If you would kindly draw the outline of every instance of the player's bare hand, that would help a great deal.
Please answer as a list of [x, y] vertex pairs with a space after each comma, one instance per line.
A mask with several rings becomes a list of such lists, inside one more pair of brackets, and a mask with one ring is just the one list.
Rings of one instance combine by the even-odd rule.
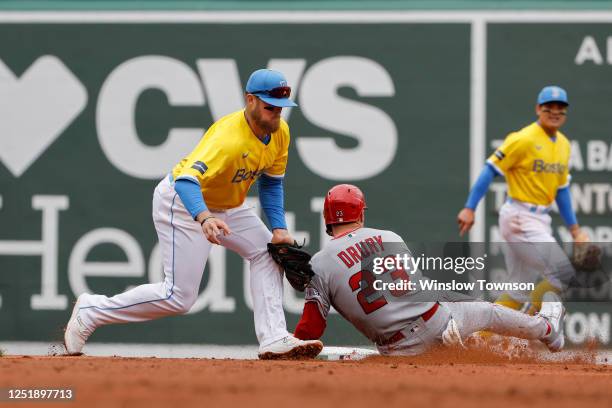
[[474, 223], [475, 215], [473, 210], [469, 208], [463, 208], [460, 212], [457, 217], [457, 221], [458, 223], [460, 236], [462, 236], [471, 229]]
[[588, 234], [584, 231], [576, 224], [570, 227], [570, 233], [572, 234], [573, 240], [576, 243], [586, 243], [590, 242], [590, 239]]
[[294, 243], [294, 239], [289, 233], [286, 229], [275, 229], [271, 232], [273, 232], [273, 236], [271, 240], [271, 243], [276, 244], [283, 243], [292, 244]]
[[205, 220], [202, 225], [202, 229], [205, 235], [209, 242], [220, 245], [221, 243], [218, 237], [222, 234], [225, 236], [229, 235], [232, 232], [225, 222], [219, 219], [214, 217], [210, 217]]

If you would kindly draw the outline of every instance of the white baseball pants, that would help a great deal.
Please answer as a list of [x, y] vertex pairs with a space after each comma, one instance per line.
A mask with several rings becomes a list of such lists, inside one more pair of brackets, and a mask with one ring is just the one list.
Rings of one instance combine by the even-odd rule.
[[376, 347], [382, 355], [405, 355], [409, 356], [421, 354], [433, 345], [441, 343], [442, 334], [446, 328], [451, 317], [456, 321], [460, 334], [463, 339], [476, 332], [487, 330], [498, 334], [532, 340], [540, 339], [547, 333], [548, 327], [547, 320], [539, 315], [530, 316], [500, 305], [482, 301], [451, 301], [447, 302], [440, 302], [440, 306], [436, 312], [428, 321], [418, 318], [408, 324], [401, 332], [404, 338], [396, 343]]
[[[572, 266], [563, 250], [558, 244], [552, 234], [550, 214], [530, 210], [528, 204], [513, 202], [506, 202], [501, 208], [499, 218], [500, 232], [506, 243], [503, 247], [509, 282], [518, 282], [534, 283], [543, 278], [548, 279], [555, 287], [562, 289], [574, 273]], [[508, 294], [516, 300], [524, 302], [529, 301], [529, 291], [515, 291]]]
[[[184, 206], [169, 179], [165, 177], [156, 187], [153, 198], [153, 218], [161, 249], [165, 279], [161, 283], [144, 284], [112, 297], [101, 295], [88, 295], [81, 301], [81, 317], [86, 325], [93, 329], [106, 324], [146, 321], [170, 315], [183, 314], [189, 311], [196, 300], [205, 265], [212, 246], [203, 233], [200, 224], [194, 220]], [[219, 236], [223, 246], [235, 252], [250, 262], [250, 287], [252, 295], [256, 336], [262, 347], [288, 336], [282, 302], [283, 294], [282, 272], [267, 252], [267, 243], [271, 241], [272, 234], [257, 215], [245, 205], [225, 211], [212, 213], [218, 218], [227, 223], [232, 232], [229, 236]]]

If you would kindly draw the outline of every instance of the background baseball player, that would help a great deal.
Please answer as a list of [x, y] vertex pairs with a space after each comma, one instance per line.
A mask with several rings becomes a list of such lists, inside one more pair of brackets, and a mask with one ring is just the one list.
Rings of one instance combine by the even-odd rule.
[[499, 175], [505, 176], [508, 187], [508, 199], [500, 210], [499, 223], [501, 235], [508, 244], [503, 247], [509, 279], [518, 282], [537, 282], [544, 274], [545, 278], [531, 294], [518, 292], [502, 295], [497, 302], [518, 310], [522, 308], [524, 303], [531, 301], [531, 306], [537, 311], [543, 293], [552, 290], [559, 291], [568, 283], [573, 271], [568, 259], [552, 235], [550, 211], [552, 203], [556, 201], [561, 216], [576, 243], [588, 242], [589, 238], [579, 227], [572, 205], [569, 187], [570, 179], [569, 171], [570, 143], [564, 134], [559, 131], [565, 122], [569, 104], [566, 91], [558, 86], [549, 86], [542, 89], [538, 96], [535, 110], [538, 120], [518, 131], [509, 134], [503, 143], [489, 158], [479, 177], [472, 188], [464, 208], [460, 212], [457, 218], [461, 236], [474, 225], [474, 211], [494, 178]]
[[[429, 346], [441, 341], [447, 344], [456, 344], [471, 333], [485, 329], [499, 333], [529, 339], [540, 339], [553, 351], [561, 349], [564, 343], [561, 321], [564, 313], [563, 307], [557, 295], [548, 291], [544, 297], [546, 301], [540, 314], [531, 316], [491, 303], [478, 301], [462, 302], [437, 302], [432, 294], [416, 290], [375, 290], [374, 281], [378, 279], [394, 282], [423, 279], [419, 271], [409, 275], [403, 269], [394, 268], [376, 276], [366, 266], [374, 257], [410, 253], [402, 238], [393, 232], [364, 227], [365, 200], [361, 191], [353, 185], [342, 184], [334, 187], [327, 193], [324, 204], [324, 217], [328, 232], [333, 238], [322, 250], [313, 256], [312, 265], [315, 275], [306, 291], [306, 301], [302, 317], [295, 330], [295, 336], [302, 339], [319, 339], [326, 326], [326, 317], [332, 305], [345, 318], [376, 345], [381, 354], [396, 354], [411, 355], [421, 353]], [[391, 248], [400, 250], [389, 254]]]
[[[280, 117], [282, 108], [298, 106], [289, 99], [291, 90], [281, 72], [263, 69], [253, 72], [246, 85], [246, 108], [223, 117], [210, 127], [194, 150], [175, 167], [156, 187], [153, 198], [153, 219], [160, 243], [165, 277], [164, 282], [142, 285], [113, 297], [85, 294], [79, 295], [65, 333], [65, 346], [69, 354], [79, 354], [87, 339], [96, 328], [106, 324], [144, 321], [170, 315], [187, 313], [196, 301], [201, 279], [212, 244], [218, 244], [235, 251], [250, 262], [250, 287], [253, 300], [255, 331], [260, 345], [259, 358], [284, 358], [316, 356], [322, 349], [322, 342], [298, 340], [287, 332], [282, 302], [282, 273], [267, 252], [267, 243], [295, 242], [287, 231], [284, 208], [283, 178], [287, 163], [290, 137], [288, 124]], [[259, 178], [259, 195], [262, 208], [268, 219], [272, 232], [268, 230], [259, 217], [243, 203], [250, 187]]]

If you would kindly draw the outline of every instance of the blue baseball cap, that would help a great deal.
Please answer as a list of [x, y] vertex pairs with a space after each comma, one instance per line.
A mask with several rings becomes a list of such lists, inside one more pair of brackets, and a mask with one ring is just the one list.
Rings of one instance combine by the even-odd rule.
[[249, 78], [246, 87], [246, 92], [255, 95], [261, 100], [270, 105], [278, 107], [294, 107], [299, 106], [290, 99], [289, 100], [290, 89], [287, 84], [285, 76], [280, 72], [267, 69], [260, 69], [253, 72]]
[[542, 89], [539, 94], [537, 101], [538, 105], [554, 102], [562, 103], [566, 105], [569, 105], [567, 93], [563, 88], [556, 86], [547, 86]]

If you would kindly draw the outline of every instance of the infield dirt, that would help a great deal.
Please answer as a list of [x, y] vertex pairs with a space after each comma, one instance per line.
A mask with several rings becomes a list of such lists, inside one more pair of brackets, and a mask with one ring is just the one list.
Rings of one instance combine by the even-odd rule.
[[563, 407], [609, 407], [612, 400], [612, 366], [592, 364], [588, 357], [562, 362], [543, 362], [531, 357], [508, 358], [485, 351], [444, 350], [417, 357], [374, 357], [359, 361], [277, 361], [149, 358], [36, 356], [5, 356], [0, 359], [0, 388], [72, 388], [75, 394], [75, 400], [61, 403], [0, 402], [0, 407], [52, 406], [87, 407], [269, 407], [273, 406], [346, 407], [370, 407], [375, 406], [396, 407], [423, 406], [460, 408], [484, 405], [498, 407], [536, 406]]

